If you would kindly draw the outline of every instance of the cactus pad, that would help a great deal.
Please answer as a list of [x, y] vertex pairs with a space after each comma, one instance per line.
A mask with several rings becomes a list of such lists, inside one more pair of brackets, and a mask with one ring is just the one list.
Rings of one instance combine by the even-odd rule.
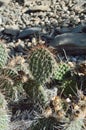
[[83, 120], [81, 119], [76, 119], [78, 120], [71, 121], [66, 130], [82, 130], [82, 128], [84, 125]]
[[6, 109], [7, 109], [6, 104], [6, 102], [3, 95], [0, 93], [0, 130], [9, 130], [9, 119]]
[[6, 51], [6, 49], [1, 43], [0, 46], [0, 67], [6, 66], [4, 65], [7, 63], [8, 55]]
[[15, 70], [7, 67], [8, 68], [4, 68], [0, 70], [0, 86], [4, 88], [7, 87], [14, 85], [14, 83], [17, 83], [15, 81], [17, 80], [18, 74]]
[[42, 47], [40, 47], [36, 48], [33, 52], [32, 50], [30, 57], [29, 58], [29, 68], [30, 74], [33, 78], [34, 79], [40, 84], [42, 84], [49, 80], [53, 73], [54, 73], [55, 69], [56, 62], [54, 56], [49, 50], [44, 47], [40, 48]]
[[40, 102], [41, 105], [47, 104], [46, 103], [48, 100], [48, 98], [44, 88], [35, 81], [31, 79], [30, 79], [25, 83], [24, 83], [23, 87], [26, 92], [29, 96], [31, 100], [36, 102]]
[[54, 78], [58, 80], [62, 80], [66, 77], [65, 76], [70, 69], [69, 65], [65, 63], [60, 63], [59, 66], [58, 65], [56, 72], [55, 70]]
[[0, 87], [4, 92], [4, 94], [8, 97], [12, 97], [13, 91], [14, 91], [14, 87], [17, 87], [20, 82], [19, 77], [19, 76], [16, 70], [12, 68], [8, 68], [8, 66], [6, 69], [6, 67], [0, 70]]

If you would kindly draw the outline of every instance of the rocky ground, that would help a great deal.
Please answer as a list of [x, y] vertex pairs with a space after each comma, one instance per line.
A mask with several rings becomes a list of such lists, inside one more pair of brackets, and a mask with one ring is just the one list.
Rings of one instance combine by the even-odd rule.
[[[79, 51], [73, 53], [81, 53], [85, 54], [85, 50], [86, 48], [85, 44], [86, 38], [85, 36], [86, 32], [86, 1], [84, 0], [69, 0], [71, 1], [65, 0], [61, 0], [63, 1], [57, 0], [49, 0], [47, 1], [43, 0], [42, 2], [39, 0], [35, 0], [29, 1], [25, 0], [19, 1], [21, 0], [17, 0], [9, 1], [11, 0], [5, 1], [7, 2], [1, 0], [0, 13], [0, 39], [4, 40], [3, 41], [3, 42], [7, 42], [9, 44], [5, 44], [12, 50], [11, 56], [14, 55], [19, 54], [23, 55], [24, 53], [24, 47], [28, 48], [32, 46], [32, 45], [36, 45], [39, 40], [39, 43], [46, 43], [54, 47], [58, 46], [59, 44], [63, 46], [65, 46], [65, 44], [72, 44], [76, 45], [78, 49], [82, 49]], [[63, 39], [67, 38], [66, 39], [66, 40]]]
[[[84, 62], [86, 65], [86, 0], [41, 0], [5, 0], [0, 0], [0, 42], [2, 42], [8, 49], [10, 57], [14, 57], [17, 55], [21, 56], [25, 56], [27, 52], [31, 47], [36, 45], [39, 44], [46, 44], [50, 46], [50, 47], [54, 47], [59, 53], [59, 54], [63, 60], [64, 59], [75, 62]], [[29, 118], [28, 113], [30, 114], [27, 109], [25, 110], [18, 110], [16, 115], [14, 116], [13, 117], [13, 126], [14, 126], [13, 130], [28, 130], [28, 124], [32, 123], [26, 120]], [[21, 107], [21, 102], [20, 105]]]

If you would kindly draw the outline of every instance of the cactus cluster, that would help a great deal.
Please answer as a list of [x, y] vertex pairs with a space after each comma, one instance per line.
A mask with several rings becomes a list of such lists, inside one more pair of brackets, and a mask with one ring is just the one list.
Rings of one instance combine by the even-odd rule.
[[10, 128], [9, 122], [10, 123], [9, 117], [7, 111], [7, 104], [5, 99], [3, 95], [0, 93], [0, 130], [9, 130]]
[[[42, 103], [40, 104], [46, 104], [47, 101], [48, 103], [48, 98], [44, 88], [44, 84], [49, 81], [50, 81], [51, 76], [52, 77], [56, 67], [56, 61], [54, 56], [46, 47], [40, 46], [42, 47], [38, 46], [40, 47], [35, 48], [30, 54], [28, 62], [29, 66], [28, 66], [30, 78], [32, 78], [32, 80], [29, 80], [25, 85], [24, 83], [24, 88], [29, 95], [30, 95], [30, 92], [34, 94], [31, 94], [35, 96], [34, 100], [35, 99], [36, 99], [40, 102]], [[28, 90], [29, 88], [30, 90], [30, 91]], [[32, 91], [35, 90], [34, 92]], [[30, 82], [34, 82], [32, 83]], [[35, 85], [34, 83], [35, 82]]]
[[[38, 46], [33, 49], [27, 58], [26, 63], [27, 61], [27, 66], [23, 63], [26, 61], [20, 57], [13, 58], [11, 61], [12, 62], [8, 61], [8, 55], [5, 48], [1, 43], [0, 45], [0, 90], [7, 92], [11, 99], [14, 95], [16, 99], [17, 99], [17, 91], [19, 95], [19, 93], [26, 92], [26, 93], [29, 98], [27, 99], [34, 103], [40, 103], [43, 110], [46, 111], [46, 107], [50, 107], [50, 115], [49, 113], [47, 114], [46, 112], [46, 116], [41, 113], [41, 116], [34, 122], [32, 124], [30, 129], [33, 130], [37, 129], [38, 130], [49, 130], [58, 130], [56, 129], [63, 130], [76, 130], [74, 129], [82, 130], [82, 126], [84, 125], [83, 119], [84, 121], [85, 116], [81, 117], [80, 116], [76, 118], [74, 114], [75, 110], [73, 104], [75, 105], [75, 101], [72, 105], [72, 100], [68, 103], [65, 98], [69, 98], [75, 96], [76, 98], [77, 94], [77, 91], [76, 76], [71, 74], [71, 69], [68, 63], [60, 62], [62, 63], [57, 63], [55, 56], [47, 47], [43, 46]], [[7, 114], [6, 107], [6, 103], [3, 95], [0, 92], [0, 130], [9, 130], [9, 118]], [[56, 86], [58, 87], [57, 95], [54, 96], [57, 96], [49, 100], [49, 96], [46, 90], [47, 84], [46, 86], [46, 82], [50, 83], [51, 79], [54, 81], [58, 82]], [[79, 109], [83, 108], [83, 105], [80, 104], [86, 104], [86, 99], [85, 101], [79, 100], [77, 106], [79, 106]], [[84, 107], [85, 111], [86, 109], [86, 105]], [[60, 90], [60, 94], [59, 96], [59, 92]], [[86, 111], [85, 114], [83, 115], [86, 115]], [[69, 107], [72, 106], [72, 108]], [[79, 99], [79, 95], [78, 98]]]
[[[41, 130], [39, 129], [44, 130], [44, 129], [47, 130], [59, 130], [57, 129], [62, 130], [75, 130], [77, 129], [82, 130], [82, 127], [85, 130], [84, 120], [86, 115], [86, 99], [83, 98], [83, 100], [84, 104], [82, 105], [79, 101], [76, 105], [73, 101], [72, 107], [74, 108], [70, 109], [72, 108], [69, 108], [70, 103], [68, 103], [65, 99], [61, 99], [61, 98], [57, 96], [58, 97], [55, 97], [52, 101], [52, 105], [54, 105], [50, 108], [46, 109], [45, 110], [44, 114], [41, 115], [39, 119], [38, 117], [35, 121], [34, 120], [31, 126], [31, 130], [36, 130], [34, 129]], [[84, 106], [83, 108], [81, 107]]]

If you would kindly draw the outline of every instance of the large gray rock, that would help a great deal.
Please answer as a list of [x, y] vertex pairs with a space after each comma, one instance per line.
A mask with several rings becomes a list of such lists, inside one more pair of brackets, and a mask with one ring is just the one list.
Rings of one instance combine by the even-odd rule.
[[71, 45], [82, 46], [86, 46], [86, 33], [63, 33], [65, 34], [57, 35], [54, 39], [53, 38], [52, 45], [56, 46], [61, 45], [68, 45], [66, 44], [70, 45], [73, 44]]
[[25, 29], [24, 30], [20, 32], [18, 38], [21, 39], [29, 37], [31, 35], [33, 35], [41, 32], [41, 28], [39, 27], [33, 27]]
[[58, 52], [63, 52], [64, 49], [67, 53], [68, 54], [76, 54], [74, 55], [79, 54], [86, 54], [86, 33], [63, 33], [65, 34], [58, 35], [54, 38], [53, 39], [52, 41], [51, 39], [50, 45], [54, 47], [56, 47]]

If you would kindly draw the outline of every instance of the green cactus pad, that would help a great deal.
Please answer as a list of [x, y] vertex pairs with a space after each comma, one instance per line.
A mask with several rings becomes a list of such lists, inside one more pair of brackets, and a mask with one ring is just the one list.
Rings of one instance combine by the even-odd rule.
[[31, 99], [33, 100], [35, 96], [36, 97], [38, 94], [37, 89], [38, 85], [34, 80], [30, 79], [28, 81], [23, 84], [23, 87], [26, 92]]
[[84, 123], [82, 119], [77, 119], [73, 121], [71, 121], [66, 130], [82, 130], [82, 128], [84, 125]]
[[9, 130], [10, 129], [9, 126], [9, 121], [10, 123], [9, 117], [7, 113], [7, 112], [6, 108], [7, 110], [6, 102], [3, 95], [0, 93], [0, 130]]
[[62, 90], [63, 95], [67, 96], [72, 95], [73, 96], [77, 96], [77, 88], [78, 88], [76, 83], [76, 79], [73, 77], [72, 76], [70, 80], [70, 78], [62, 81], [62, 85], [60, 86], [61, 92]]
[[54, 78], [58, 80], [63, 80], [65, 77], [67, 73], [68, 71], [69, 73], [70, 67], [68, 64], [64, 63], [60, 63], [58, 67], [57, 65], [57, 69], [54, 74]]
[[40, 118], [32, 123], [31, 128], [29, 129], [34, 130], [63, 130], [64, 128], [64, 123], [63, 122], [61, 123], [57, 121], [57, 119], [51, 116], [52, 117], [46, 117], [48, 118], [44, 117]]
[[6, 66], [4, 65], [7, 63], [8, 55], [5, 47], [3, 46], [5, 45], [0, 44], [0, 67]]
[[19, 92], [20, 85], [19, 84], [21, 83], [20, 78], [16, 70], [12, 68], [8, 68], [8, 66], [6, 69], [6, 67], [2, 69], [1, 68], [0, 75], [0, 87], [4, 92], [7, 98], [10, 97], [12, 97], [15, 90], [15, 87], [19, 89], [18, 90]]
[[52, 76], [55, 70], [56, 62], [54, 56], [48, 49], [44, 48], [37, 48], [33, 51], [32, 52], [29, 58], [29, 68], [30, 74], [33, 78], [35, 80], [40, 84], [42, 84], [49, 80]]
[[16, 82], [15, 83], [16, 79], [17, 81], [18, 75], [17, 71], [16, 71], [13, 69], [6, 67], [8, 68], [4, 68], [0, 70], [0, 86], [4, 88], [6, 87], [6, 88], [15, 84]]
[[40, 85], [39, 87], [39, 84], [37, 82], [31, 79], [30, 79], [25, 83], [24, 83], [23, 87], [26, 92], [32, 101], [36, 102], [40, 102], [41, 105], [43, 105], [47, 103], [48, 102], [48, 98], [44, 88]]

